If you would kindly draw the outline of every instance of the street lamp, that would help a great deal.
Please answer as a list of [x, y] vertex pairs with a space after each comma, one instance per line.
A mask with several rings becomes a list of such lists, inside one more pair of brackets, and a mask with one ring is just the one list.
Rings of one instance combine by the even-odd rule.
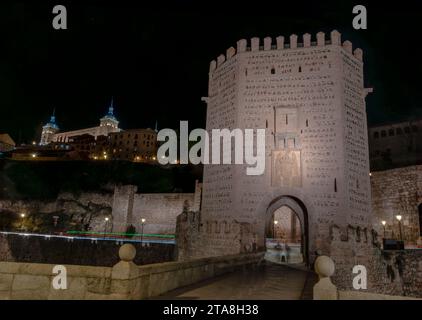
[[104, 240], [106, 236], [107, 227], [109, 219], [108, 217], [105, 217], [105, 221], [104, 236]]
[[400, 215], [396, 215], [396, 219], [398, 220], [399, 227], [400, 237], [401, 242], [403, 239], [402, 235], [401, 224], [402, 216]]
[[144, 227], [146, 220], [147, 219], [143, 218], [141, 220], [141, 244], [143, 247], [143, 235]]
[[25, 215], [26, 217], [25, 213], [21, 213], [20, 215], [21, 219], [21, 227], [20, 227], [23, 231], [23, 226]]
[[275, 229], [278, 223], [278, 221], [276, 220], [274, 221], [273, 234], [273, 239], [275, 239]]
[[386, 221], [384, 220], [382, 221], [381, 222], [383, 226], [384, 236], [385, 239], [386, 229], [385, 230]]
[[53, 234], [57, 226], [58, 222], [59, 216], [55, 215], [54, 217], [53, 215]]

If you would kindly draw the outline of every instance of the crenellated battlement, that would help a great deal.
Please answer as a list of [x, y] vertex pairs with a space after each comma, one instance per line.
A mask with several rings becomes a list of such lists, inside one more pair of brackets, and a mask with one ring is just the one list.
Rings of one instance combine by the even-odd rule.
[[295, 34], [290, 35], [288, 39], [283, 36], [279, 36], [274, 39], [270, 37], [265, 37], [261, 42], [261, 39], [256, 37], [251, 38], [249, 42], [245, 39], [237, 40], [236, 49], [233, 47], [227, 48], [226, 53], [218, 56], [216, 60], [211, 60], [209, 72], [211, 73], [238, 53], [259, 51], [282, 50], [315, 47], [322, 47], [328, 45], [334, 45], [341, 46], [345, 51], [354, 56], [357, 60], [362, 61], [363, 57], [363, 52], [360, 48], [356, 48], [353, 52], [353, 46], [351, 42], [347, 40], [342, 43], [341, 40], [341, 34], [336, 30], [331, 31], [329, 39], [326, 39], [325, 33], [321, 32], [318, 32], [315, 37], [316, 41], [312, 41], [312, 36], [308, 33], [302, 34], [302, 42], [298, 42], [298, 36]]

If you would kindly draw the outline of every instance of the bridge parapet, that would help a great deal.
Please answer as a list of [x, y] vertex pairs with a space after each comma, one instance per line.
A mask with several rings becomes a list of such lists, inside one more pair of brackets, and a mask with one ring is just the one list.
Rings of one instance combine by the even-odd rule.
[[252, 253], [206, 258], [180, 262], [169, 262], [138, 266], [133, 261], [136, 255], [136, 249], [130, 244], [124, 244], [119, 251], [120, 261], [112, 267], [97, 267], [77, 265], [66, 265], [67, 289], [63, 290], [53, 289], [52, 282], [56, 274], [53, 273], [54, 264], [0, 262], [0, 299], [17, 299], [30, 300], [34, 299], [51, 300], [57, 300], [64, 299], [68, 300], [113, 299], [141, 299], [158, 296], [174, 289], [193, 284], [226, 273], [249, 267], [255, 267], [263, 258], [264, 253]]

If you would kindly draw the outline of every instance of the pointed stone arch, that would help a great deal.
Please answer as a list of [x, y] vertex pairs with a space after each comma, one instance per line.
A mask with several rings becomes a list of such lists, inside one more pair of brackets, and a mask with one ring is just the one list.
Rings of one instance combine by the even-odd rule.
[[309, 265], [309, 218], [308, 211], [304, 203], [299, 199], [293, 196], [289, 195], [281, 195], [281, 196], [274, 198], [269, 204], [266, 211], [265, 220], [265, 226], [266, 230], [272, 227], [272, 218], [275, 211], [280, 208], [284, 206], [288, 207], [295, 212], [299, 220], [301, 228], [301, 241], [303, 249], [303, 258], [306, 265]]

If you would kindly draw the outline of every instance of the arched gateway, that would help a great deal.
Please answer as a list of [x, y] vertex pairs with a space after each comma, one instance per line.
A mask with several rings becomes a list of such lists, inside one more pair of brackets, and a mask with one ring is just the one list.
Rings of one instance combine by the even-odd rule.
[[[275, 213], [281, 208], [286, 207], [290, 209], [293, 216], [297, 217], [299, 221], [300, 238], [298, 242], [300, 245], [300, 252], [303, 258], [303, 262], [307, 265], [309, 265], [309, 231], [308, 212], [306, 207], [302, 201], [297, 198], [293, 196], [285, 195], [278, 197], [271, 201], [266, 211], [265, 218], [266, 216], [265, 227], [266, 231], [265, 233], [268, 237], [268, 232], [272, 230], [273, 237], [277, 244], [281, 242], [279, 241], [287, 240], [283, 242], [288, 245], [292, 240], [289, 236], [283, 235], [285, 239], [277, 235], [274, 231], [281, 222], [274, 217]], [[291, 232], [295, 233], [292, 229]], [[278, 222], [277, 224], [274, 222]]]

